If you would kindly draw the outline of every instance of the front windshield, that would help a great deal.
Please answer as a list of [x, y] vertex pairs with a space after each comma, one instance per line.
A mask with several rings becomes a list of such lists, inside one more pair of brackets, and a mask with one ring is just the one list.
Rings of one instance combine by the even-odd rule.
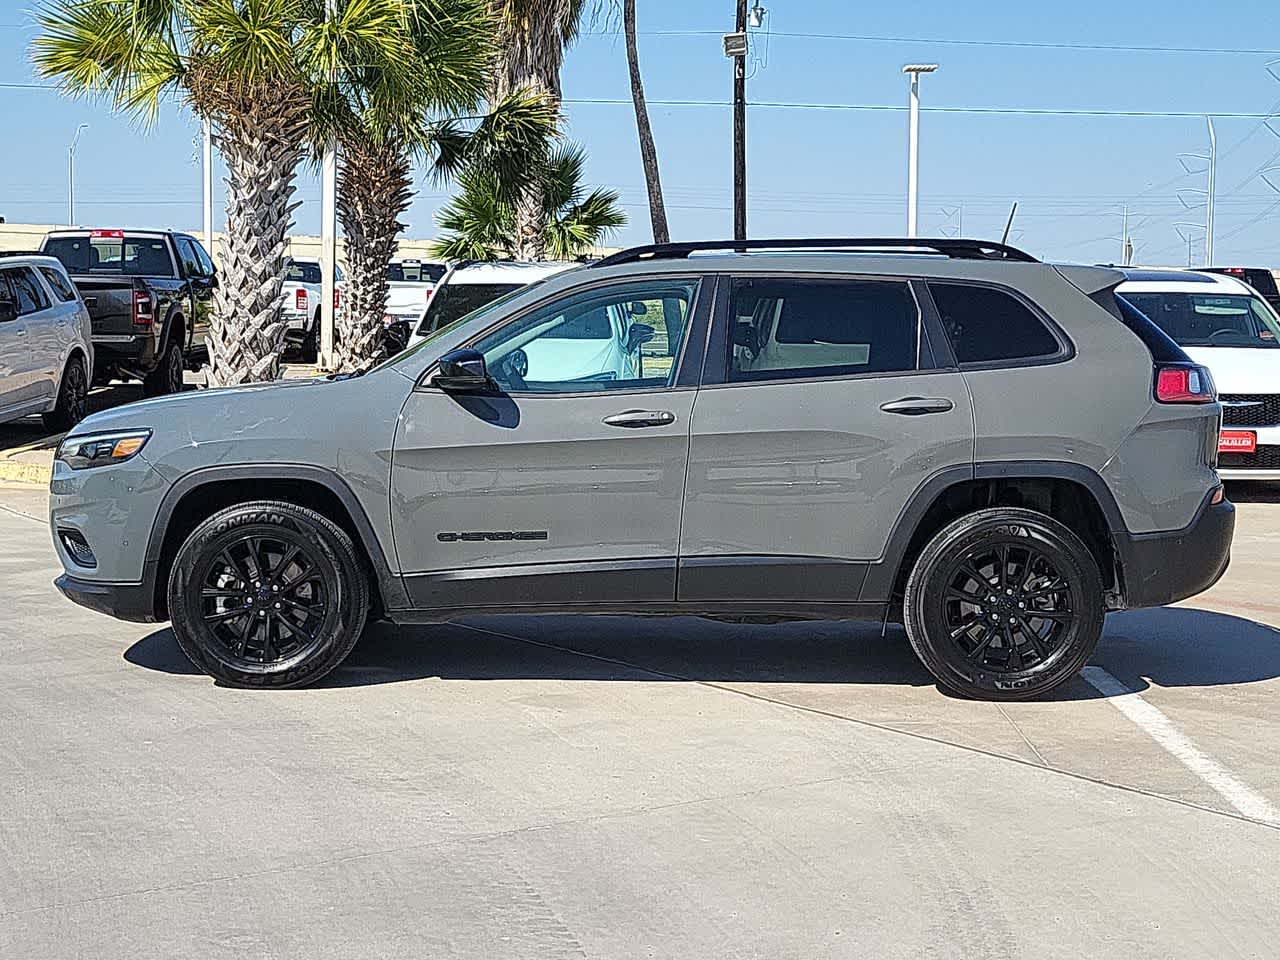
[[[434, 328], [427, 327], [432, 315], [430, 309], [417, 330], [424, 338], [381, 363], [378, 368], [398, 361], [415, 353], [466, 323], [482, 318], [501, 309], [506, 303], [525, 293], [538, 287], [546, 281], [539, 280], [529, 284], [516, 285], [503, 295], [459, 316], [453, 317], [449, 322]], [[452, 288], [447, 286], [439, 289], [441, 294]], [[466, 285], [471, 289], [477, 285]], [[432, 301], [433, 305], [438, 297]]]
[[1280, 348], [1280, 318], [1261, 297], [1242, 294], [1215, 295], [1178, 292], [1122, 292], [1122, 297], [1143, 313], [1181, 346], [1197, 347]]
[[425, 335], [452, 323], [517, 291], [524, 289], [526, 285], [505, 283], [477, 284], [447, 283], [438, 289], [419, 325], [417, 334]]

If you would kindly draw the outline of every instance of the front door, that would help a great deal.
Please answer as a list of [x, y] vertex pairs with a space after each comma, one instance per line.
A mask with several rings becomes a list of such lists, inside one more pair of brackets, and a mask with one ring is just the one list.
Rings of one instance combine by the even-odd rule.
[[469, 344], [483, 354], [496, 389], [467, 395], [420, 384], [407, 401], [397, 429], [391, 477], [392, 517], [399, 560], [413, 604], [423, 608], [505, 608], [586, 603], [622, 605], [671, 602], [674, 598], [676, 558], [694, 386], [679, 385], [701, 356], [684, 356], [687, 329], [699, 309], [697, 277], [664, 277], [599, 284], [571, 291], [508, 320]]
[[935, 363], [911, 284], [901, 279], [754, 277], [733, 280], [726, 316], [717, 316], [706, 363], [707, 375], [694, 411], [680, 556], [679, 599], [683, 602], [733, 601], [850, 603], [886, 598], [867, 596], [863, 588], [907, 502], [928, 477], [947, 469], [971, 470], [974, 441], [972, 407], [962, 375]]

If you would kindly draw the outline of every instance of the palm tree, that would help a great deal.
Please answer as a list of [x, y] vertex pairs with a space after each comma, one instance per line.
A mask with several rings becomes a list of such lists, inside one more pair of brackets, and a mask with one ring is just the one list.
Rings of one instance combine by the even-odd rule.
[[39, 17], [42, 31], [34, 43], [33, 57], [40, 74], [55, 79], [72, 95], [101, 96], [150, 124], [164, 99], [175, 98], [212, 122], [218, 147], [227, 162], [226, 237], [208, 341], [210, 386], [270, 380], [276, 376], [285, 327], [278, 314], [286, 234], [292, 223], [295, 170], [307, 150], [310, 118], [326, 88], [325, 79], [351, 74], [351, 64], [388, 70], [405, 69], [412, 52], [400, 27], [403, 0], [350, 0], [334, 20], [327, 20], [322, 0], [48, 0]]
[[556, 134], [557, 113], [544, 98], [514, 91], [485, 116], [474, 116], [489, 89], [493, 29], [488, 0], [404, 0], [403, 22], [412, 50], [410, 70], [355, 69], [336, 96], [317, 106], [317, 136], [332, 134], [339, 140], [338, 212], [346, 238], [347, 282], [335, 339], [338, 370], [345, 372], [364, 370], [380, 357], [387, 289], [386, 271], [403, 224], [399, 221], [413, 197], [412, 167], [415, 160], [428, 159], [438, 179], [457, 172], [465, 163], [511, 178], [503, 165], [525, 170], [545, 153], [550, 138]]
[[[551, 259], [568, 260], [582, 257], [614, 231], [625, 225], [628, 219], [618, 205], [618, 192], [600, 187], [587, 194], [582, 182], [586, 156], [580, 146], [566, 143], [555, 149], [546, 160], [543, 169], [534, 175], [542, 185], [540, 219], [543, 224], [541, 245]], [[461, 192], [441, 209], [437, 216], [440, 227], [449, 232], [434, 245], [433, 254], [447, 260], [476, 260], [519, 259], [518, 213], [519, 201], [504, 193], [503, 179], [491, 170], [468, 168], [459, 177]]]
[[648, 196], [654, 243], [665, 243], [669, 241], [669, 232], [660, 179], [656, 148], [649, 119], [639, 66], [636, 36], [635, 0], [622, 0], [622, 17], [631, 90]]
[[[513, 91], [525, 89], [548, 96], [558, 111], [562, 101], [560, 75], [565, 50], [577, 37], [580, 20], [586, 5], [585, 0], [490, 0], [491, 8], [498, 23], [498, 58], [494, 73], [491, 103], [499, 102]], [[545, 186], [535, 178], [528, 178], [516, 203], [516, 254], [519, 259], [536, 260], [545, 255], [543, 215], [546, 205], [541, 195]]]

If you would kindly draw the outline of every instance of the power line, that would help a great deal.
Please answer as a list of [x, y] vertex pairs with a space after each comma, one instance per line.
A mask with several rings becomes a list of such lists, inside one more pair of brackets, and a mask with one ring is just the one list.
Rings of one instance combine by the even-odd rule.
[[[1126, 44], [1097, 44], [1064, 42], [977, 40], [931, 37], [915, 37], [805, 32], [772, 31], [772, 36], [793, 39], [891, 43], [936, 44], [941, 45], [1118, 52], [1236, 55], [1280, 55], [1280, 49], [1187, 47]], [[722, 36], [723, 30], [659, 30], [655, 31], [640, 31], [640, 35], [655, 36]], [[620, 32], [615, 30], [588, 31], [585, 35], [616, 36]]]
[[[957, 114], [1103, 117], [1201, 119], [1207, 115], [1223, 119], [1266, 119], [1272, 115], [1265, 113], [1208, 110], [1182, 111], [1028, 108], [933, 106], [920, 108], [922, 112]], [[792, 109], [826, 111], [894, 112], [905, 112], [909, 108], [903, 105], [754, 101], [749, 105], [756, 109]], [[726, 107], [732, 105], [726, 100], [664, 100], [648, 99], [650, 105], [678, 107]], [[565, 104], [584, 105], [632, 106], [631, 99], [613, 98], [578, 98], [563, 100]]]

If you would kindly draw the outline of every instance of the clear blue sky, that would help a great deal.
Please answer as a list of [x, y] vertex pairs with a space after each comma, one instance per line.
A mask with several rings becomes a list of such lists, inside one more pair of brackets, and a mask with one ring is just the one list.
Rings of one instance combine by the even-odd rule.
[[[1280, 83], [1264, 67], [1280, 55], [1280, 13], [1272, 1], [1227, 0], [1189, 16], [1165, 2], [1043, 4], [998, 0], [977, 6], [945, 0], [877, 4], [830, 0], [770, 0], [766, 31], [756, 34], [748, 96], [753, 101], [904, 106], [907, 87], [899, 68], [906, 62], [939, 62], [940, 72], [923, 80], [924, 106], [1263, 114], [1280, 109]], [[1138, 261], [1178, 263], [1187, 255], [1174, 223], [1204, 221], [1203, 207], [1185, 211], [1177, 192], [1204, 187], [1204, 175], [1183, 174], [1176, 155], [1208, 149], [1202, 118], [925, 113], [922, 120], [921, 232], [954, 230], [961, 202], [966, 236], [999, 237], [1011, 200], [1020, 200], [1014, 240], [1039, 255], [1087, 261], [1119, 259], [1122, 205], [1129, 202]], [[166, 110], [156, 128], [145, 132], [99, 103], [67, 100], [52, 91], [0, 88], [5, 155], [0, 171], [0, 212], [11, 221], [56, 222], [66, 218], [66, 146], [78, 122], [89, 122], [78, 156], [78, 220], [99, 225], [200, 225], [197, 122], [179, 109]], [[758, 108], [748, 112], [750, 233], [755, 236], [901, 234], [905, 219], [906, 113]], [[590, 180], [619, 189], [632, 221], [615, 242], [647, 241], [648, 219], [631, 106], [572, 102], [630, 97], [621, 37], [588, 33], [569, 53], [563, 75], [570, 134], [588, 148]], [[730, 107], [654, 105], [651, 109], [674, 237], [728, 236], [731, 226]], [[639, 0], [640, 51], [649, 99], [728, 101], [732, 83], [718, 34], [732, 27], [733, 0]], [[1256, 119], [1217, 120], [1220, 155], [1216, 260], [1280, 267], [1280, 198], [1255, 173], [1280, 162], [1280, 138]], [[0, 8], [0, 82], [31, 82], [26, 50], [34, 33], [21, 4], [6, 0]], [[442, 191], [424, 178], [408, 219], [410, 237], [431, 236]], [[1275, 50], [1267, 53], [1149, 52], [1002, 46], [1010, 42]], [[303, 171], [297, 229], [318, 232], [319, 198], [315, 176]], [[789, 37], [783, 33], [925, 38], [909, 42]], [[1193, 229], [1199, 261], [1201, 231]]]

